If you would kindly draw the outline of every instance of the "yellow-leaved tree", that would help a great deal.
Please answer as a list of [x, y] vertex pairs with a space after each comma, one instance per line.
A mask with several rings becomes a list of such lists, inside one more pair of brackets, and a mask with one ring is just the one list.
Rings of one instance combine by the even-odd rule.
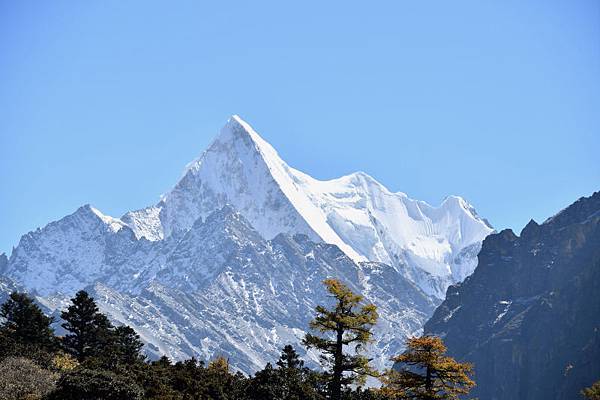
[[396, 363], [396, 368], [387, 372], [382, 379], [384, 386], [381, 391], [393, 399], [421, 399], [425, 400], [442, 399], [457, 399], [460, 395], [468, 393], [475, 383], [471, 378], [473, 367], [468, 363], [460, 363], [445, 354], [447, 350], [442, 340], [435, 336], [425, 336], [416, 338], [408, 338], [407, 343], [407, 350], [402, 354], [393, 358]]

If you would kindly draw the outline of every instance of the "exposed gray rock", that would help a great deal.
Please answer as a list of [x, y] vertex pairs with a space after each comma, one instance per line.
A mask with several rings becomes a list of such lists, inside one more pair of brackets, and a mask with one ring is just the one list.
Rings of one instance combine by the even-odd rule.
[[461, 360], [474, 362], [477, 386], [470, 395], [483, 399], [579, 399], [579, 391], [600, 378], [600, 280], [600, 191], [587, 198], [582, 198], [541, 225], [532, 220], [522, 231], [519, 238], [510, 229], [487, 237], [479, 254], [479, 263], [473, 275], [463, 283], [449, 288], [446, 299], [425, 326], [425, 332], [443, 336], [451, 354]]

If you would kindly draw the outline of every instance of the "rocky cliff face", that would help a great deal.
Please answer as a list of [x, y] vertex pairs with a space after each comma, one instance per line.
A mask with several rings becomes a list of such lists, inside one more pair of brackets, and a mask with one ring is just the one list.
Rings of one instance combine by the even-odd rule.
[[517, 237], [510, 229], [488, 236], [484, 241], [475, 273], [463, 283], [449, 288], [445, 299], [425, 326], [425, 332], [442, 336], [453, 356], [475, 364], [477, 386], [471, 394], [482, 399], [577, 399], [581, 388], [600, 378], [600, 191], [588, 198], [583, 198], [540, 225], [532, 220]]

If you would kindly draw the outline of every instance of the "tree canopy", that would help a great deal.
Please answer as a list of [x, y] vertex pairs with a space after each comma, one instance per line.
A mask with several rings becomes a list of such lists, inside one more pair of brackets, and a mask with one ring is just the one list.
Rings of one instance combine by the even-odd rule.
[[46, 316], [32, 298], [23, 293], [13, 292], [5, 303], [0, 308], [0, 316], [4, 318], [4, 322], [0, 323], [0, 334], [7, 340], [12, 341], [19, 345], [39, 347], [49, 349], [56, 345], [56, 341], [54, 336], [54, 332], [51, 326], [53, 318]]
[[361, 354], [365, 346], [372, 341], [372, 327], [376, 324], [378, 316], [376, 306], [372, 304], [363, 304], [363, 296], [352, 292], [347, 286], [337, 279], [328, 279], [323, 282], [330, 295], [335, 301], [335, 305], [329, 309], [321, 305], [316, 306], [317, 315], [310, 323], [310, 328], [321, 335], [307, 334], [302, 342], [309, 348], [315, 348], [321, 352], [321, 361], [326, 370], [330, 399], [337, 400], [341, 399], [342, 387], [356, 382], [361, 383], [364, 377], [369, 375], [376, 376], [375, 371], [370, 367], [368, 358]]
[[388, 372], [383, 380], [385, 384], [384, 392], [396, 399], [422, 399], [426, 400], [441, 399], [456, 399], [463, 394], [467, 394], [475, 384], [469, 375], [472, 374], [472, 365], [458, 362], [451, 357], [445, 355], [447, 349], [440, 338], [435, 336], [425, 336], [407, 339], [407, 349], [404, 353], [393, 358], [397, 364], [397, 368]]
[[365, 303], [363, 298], [338, 280], [328, 279], [323, 283], [333, 302], [329, 308], [322, 305], [316, 306], [316, 315], [309, 325], [312, 331], [304, 337], [306, 348], [318, 350], [325, 370], [309, 369], [292, 345], [284, 345], [279, 358], [250, 377], [232, 369], [226, 355], [216, 356], [206, 362], [193, 358], [175, 362], [164, 356], [151, 362], [143, 353], [143, 343], [135, 330], [127, 326], [114, 326], [98, 308], [93, 298], [85, 291], [78, 292], [62, 315], [62, 327], [68, 331], [64, 337], [56, 337], [51, 325], [54, 319], [45, 315], [32, 298], [22, 293], [13, 293], [0, 309], [2, 318], [0, 329], [0, 397], [9, 399], [48, 400], [106, 400], [135, 399], [143, 400], [354, 400], [431, 399], [456, 398], [457, 394], [466, 393], [473, 383], [468, 376], [470, 366], [458, 363], [444, 355], [445, 348], [439, 338], [428, 337], [409, 339], [407, 352], [394, 359], [412, 368], [386, 373], [384, 389], [361, 388], [362, 378], [376, 375], [363, 351], [372, 340], [372, 329], [378, 318], [375, 305]]

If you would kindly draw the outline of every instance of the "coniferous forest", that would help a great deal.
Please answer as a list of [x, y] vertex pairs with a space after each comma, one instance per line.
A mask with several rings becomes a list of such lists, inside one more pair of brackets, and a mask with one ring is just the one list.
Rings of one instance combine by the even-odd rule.
[[[274, 365], [270, 363], [250, 377], [231, 369], [226, 353], [207, 360], [190, 359], [175, 362], [164, 356], [157, 360], [148, 360], [143, 351], [144, 345], [137, 333], [129, 326], [114, 326], [85, 291], [79, 291], [71, 300], [71, 304], [61, 314], [62, 326], [68, 334], [57, 336], [52, 328], [53, 318], [46, 316], [33, 299], [24, 293], [14, 292], [0, 308], [0, 400], [139, 400], [143, 399], [188, 400], [196, 399], [217, 400], [340, 400], [455, 399], [467, 394], [475, 386], [472, 364], [458, 362], [445, 354], [446, 348], [439, 336], [408, 337], [406, 352], [393, 358], [396, 368], [379, 372], [371, 368], [368, 358], [363, 354], [372, 337], [371, 329], [378, 319], [376, 306], [363, 303], [363, 296], [353, 292], [337, 279], [326, 279], [324, 283], [335, 304], [330, 308], [320, 305], [316, 307], [315, 316], [303, 341], [306, 348], [319, 350], [322, 366], [319, 370], [307, 368], [292, 345], [286, 345]], [[600, 400], [599, 382], [581, 392], [582, 397]], [[364, 388], [366, 377], [377, 378], [382, 385]]]
[[[195, 399], [299, 400], [304, 399], [431, 399], [456, 398], [456, 394], [467, 393], [474, 383], [469, 376], [473, 368], [468, 364], [462, 364], [444, 355], [445, 347], [438, 337], [409, 338], [407, 351], [394, 359], [407, 367], [388, 371], [374, 371], [364, 353], [372, 337], [371, 329], [378, 319], [376, 306], [364, 303], [362, 296], [353, 292], [339, 280], [329, 279], [323, 282], [334, 301], [332, 308], [321, 305], [316, 308], [310, 331], [303, 340], [304, 346], [319, 351], [322, 369], [309, 369], [292, 346], [286, 344], [275, 364], [270, 363], [250, 377], [231, 369], [226, 353], [209, 360], [189, 359], [175, 362], [165, 357], [152, 361], [146, 358], [139, 335], [129, 326], [114, 326], [99, 310], [94, 300], [84, 291], [79, 291], [71, 300], [71, 304], [61, 313], [62, 327], [68, 333], [58, 337], [52, 328], [53, 318], [46, 316], [32, 298], [23, 293], [13, 292], [1, 308], [0, 343], [0, 399], [15, 399], [80, 400]], [[378, 378], [383, 384], [379, 387], [363, 388], [367, 377]]]

